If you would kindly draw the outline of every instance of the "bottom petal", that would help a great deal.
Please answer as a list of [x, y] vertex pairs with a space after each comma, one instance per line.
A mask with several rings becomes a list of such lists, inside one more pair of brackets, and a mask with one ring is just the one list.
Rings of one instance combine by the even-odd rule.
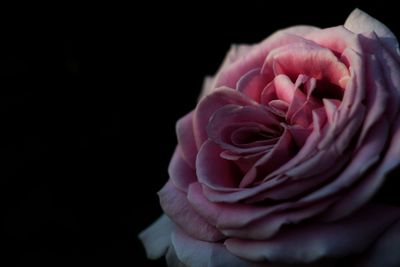
[[160, 218], [147, 228], [139, 234], [139, 238], [142, 242], [145, 248], [146, 254], [149, 259], [156, 259], [162, 257], [166, 253], [171, 242], [171, 235], [173, 224], [168, 217], [164, 213]]
[[[234, 267], [277, 267], [277, 265], [263, 264], [244, 260], [235, 256], [225, 249], [222, 243], [217, 243], [201, 241], [190, 237], [180, 230], [176, 228], [173, 232], [171, 238], [173, 247], [180, 262], [189, 267]], [[169, 267], [175, 267], [174, 265]]]
[[[341, 258], [362, 253], [370, 246], [374, 243], [377, 238], [396, 221], [400, 219], [400, 208], [381, 205], [368, 205], [356, 213], [342, 220], [330, 223], [319, 223], [299, 224], [282, 231], [270, 239], [257, 241], [253, 240], [239, 239], [227, 239], [225, 242], [227, 249], [234, 254], [240, 257], [255, 261], [264, 261], [294, 263], [311, 263], [321, 259], [329, 258]], [[388, 253], [393, 252], [395, 246], [389, 250], [390, 242], [383, 239], [383, 245], [381, 250], [388, 249]], [[399, 235], [399, 229], [396, 229], [395, 234]], [[373, 266], [387, 266], [379, 264]]]

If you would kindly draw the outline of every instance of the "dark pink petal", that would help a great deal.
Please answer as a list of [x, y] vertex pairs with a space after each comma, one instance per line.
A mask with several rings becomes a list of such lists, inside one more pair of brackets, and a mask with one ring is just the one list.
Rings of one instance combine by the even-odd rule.
[[193, 111], [192, 111], [177, 121], [176, 126], [176, 131], [178, 140], [179, 148], [181, 149], [183, 157], [190, 167], [195, 168], [195, 162], [197, 153], [197, 149], [194, 136], [193, 123]]
[[251, 70], [241, 77], [239, 81], [237, 82], [236, 89], [240, 92], [245, 94], [255, 101], [260, 102], [260, 99], [261, 93], [268, 81], [267, 76], [261, 74], [259, 68]]
[[286, 116], [288, 123], [301, 126], [305, 128], [308, 128], [312, 122], [312, 111], [320, 107], [320, 104], [315, 101], [311, 98], [306, 96], [299, 88], [295, 88], [294, 93], [293, 101], [292, 101], [286, 114]]
[[163, 210], [171, 219], [174, 222], [180, 227], [188, 234], [192, 236], [197, 239], [209, 241], [217, 241], [223, 238], [223, 236], [216, 228], [209, 224], [193, 210], [188, 201], [185, 194], [175, 188], [175, 186], [169, 181], [159, 192], [160, 203]]
[[312, 131], [313, 130], [309, 128], [305, 128], [298, 125], [295, 125], [291, 126], [287, 126], [287, 129], [290, 133], [297, 146], [300, 148], [303, 147], [307, 139], [311, 133]]
[[331, 83], [344, 88], [345, 86], [344, 80], [348, 78], [349, 74], [347, 67], [341, 62], [338, 59], [329, 49], [321, 47], [310, 41], [290, 44], [272, 50], [267, 57], [262, 70], [264, 72], [269, 72], [268, 69], [272, 69], [275, 75], [284, 74], [290, 77], [295, 78], [301, 74], [320, 80], [324, 79]]
[[275, 81], [273, 80], [265, 86], [265, 87], [262, 91], [260, 99], [260, 103], [264, 105], [268, 105], [271, 101], [279, 99], [277, 98], [276, 92]]
[[[211, 118], [207, 126], [207, 133], [209, 138], [221, 146], [222, 149], [230, 151], [234, 153], [241, 154], [257, 153], [266, 149], [266, 146], [270, 146], [272, 144], [269, 140], [277, 138], [280, 134], [282, 128], [275, 115], [260, 106], [248, 106], [226, 105], [215, 112]], [[241, 135], [242, 141], [238, 140]]]
[[326, 115], [324, 111], [320, 108], [312, 111], [313, 116], [313, 129], [311, 133], [304, 144], [296, 155], [286, 163], [276, 170], [270, 174], [267, 178], [273, 177], [281, 175], [290, 170], [296, 166], [300, 165], [307, 160], [316, 154], [318, 150], [316, 146], [318, 142], [322, 135], [321, 130], [325, 120]]
[[[322, 258], [343, 257], [365, 251], [376, 239], [384, 230], [391, 226], [394, 222], [400, 218], [400, 209], [384, 206], [375, 206], [369, 205], [358, 212], [340, 221], [329, 223], [313, 223], [294, 225], [283, 230], [277, 235], [269, 239], [257, 241], [245, 239], [236, 239], [230, 238], [225, 241], [225, 245], [229, 251], [238, 256], [249, 260], [294, 263], [310, 263]], [[370, 218], [379, 218], [379, 220], [373, 220]]]
[[183, 159], [181, 151], [178, 146], [175, 151], [169, 165], [168, 170], [169, 175], [172, 182], [177, 188], [187, 193], [187, 189], [190, 184], [197, 181], [197, 178], [195, 170], [189, 166], [187, 162]]
[[400, 254], [398, 249], [400, 248], [400, 219], [398, 219], [396, 223], [392, 224], [378, 239], [368, 250], [359, 257], [361, 259], [354, 265], [357, 267], [373, 267], [377, 266], [394, 267], [400, 266]]
[[293, 139], [291, 134], [286, 130], [285, 130], [278, 142], [272, 150], [255, 163], [253, 167], [247, 172], [240, 183], [240, 187], [246, 187], [252, 184], [258, 179], [260, 180], [267, 176], [270, 173], [288, 161], [295, 153], [295, 149]]
[[197, 106], [193, 118], [194, 134], [196, 142], [198, 149], [208, 138], [206, 128], [211, 117], [215, 111], [222, 107], [226, 105], [233, 104], [241, 106], [245, 106], [258, 105], [257, 103], [249, 98], [245, 95], [237, 91], [227, 88], [218, 88], [211, 94], [202, 99]]
[[197, 177], [199, 182], [206, 185], [211, 188], [224, 191], [229, 190], [229, 188], [235, 188], [239, 185], [241, 173], [237, 166], [232, 161], [224, 159], [220, 156], [222, 150], [217, 144], [210, 140], [207, 140], [201, 147], [197, 157], [196, 166]]
[[175, 229], [172, 234], [172, 243], [177, 257], [185, 266], [196, 267], [222, 267], [226, 266], [233, 267], [275, 267], [275, 265], [271, 266], [268, 264], [250, 262], [237, 257], [227, 251], [223, 244], [207, 242], [194, 239], [178, 229]]
[[164, 214], [156, 221], [146, 229], [139, 234], [139, 237], [143, 244], [145, 248], [146, 254], [149, 259], [156, 259], [162, 257], [167, 251], [171, 243], [171, 235], [173, 226], [173, 222]]
[[392, 55], [398, 57], [399, 53], [399, 46], [396, 38], [394, 34], [382, 23], [359, 9], [355, 9], [349, 16], [345, 22], [344, 27], [355, 33], [369, 33], [373, 31], [377, 34], [379, 38], [382, 42], [385, 47], [390, 51]]

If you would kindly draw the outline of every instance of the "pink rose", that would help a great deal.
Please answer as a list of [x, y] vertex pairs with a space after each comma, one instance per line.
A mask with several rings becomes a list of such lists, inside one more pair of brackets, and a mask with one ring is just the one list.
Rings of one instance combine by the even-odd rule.
[[400, 164], [400, 57], [398, 43], [392, 32], [383, 24], [358, 9], [351, 13], [343, 26], [324, 29], [306, 26], [298, 26], [278, 31], [259, 44], [251, 46], [236, 46], [232, 48], [215, 78], [207, 78], [197, 108], [177, 122], [178, 145], [169, 166], [170, 179], [158, 194], [165, 215], [139, 235], [150, 259], [166, 255], [169, 266], [295, 266], [306, 264], [314, 266], [400, 266], [400, 207], [370, 201], [389, 172]]

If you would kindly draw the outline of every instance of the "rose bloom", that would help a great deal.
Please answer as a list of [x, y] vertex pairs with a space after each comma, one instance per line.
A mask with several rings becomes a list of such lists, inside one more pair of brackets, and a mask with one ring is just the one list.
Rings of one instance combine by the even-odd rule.
[[234, 46], [214, 78], [207, 78], [196, 108], [177, 122], [178, 144], [169, 167], [170, 179], [159, 192], [160, 202], [165, 215], [139, 235], [149, 258], [158, 258], [165, 255], [169, 266], [375, 266], [400, 266], [400, 207], [371, 201], [388, 173], [400, 164], [400, 57], [397, 39], [386, 26], [358, 9], [352, 12], [343, 26], [323, 29], [307, 26], [297, 26], [278, 31], [259, 44]]

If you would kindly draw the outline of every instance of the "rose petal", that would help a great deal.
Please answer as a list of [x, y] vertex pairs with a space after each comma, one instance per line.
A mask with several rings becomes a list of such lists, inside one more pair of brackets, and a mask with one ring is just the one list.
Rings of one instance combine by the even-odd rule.
[[[380, 154], [386, 143], [388, 127], [387, 120], [382, 119], [376, 127], [367, 137], [364, 143], [359, 150], [355, 151], [350, 165], [335, 179], [327, 186], [315, 191], [304, 198], [304, 200], [317, 200], [332, 195], [336, 195], [341, 191], [352, 186], [361, 176], [362, 178], [361, 184], [365, 183], [365, 181], [369, 181], [370, 188], [366, 191], [370, 192], [377, 189], [377, 187], [382, 180], [374, 171], [371, 175], [375, 175], [373, 182], [363, 176], [369, 168], [379, 160]], [[326, 218], [331, 220], [340, 218], [350, 213], [359, 207], [365, 202], [364, 196], [362, 193], [353, 200], [351, 196], [345, 197], [342, 196], [339, 202], [335, 204], [335, 207], [330, 210], [329, 214]], [[357, 193], [362, 187], [359, 183], [356, 187]], [[356, 201], [356, 199], [364, 199], [364, 201]], [[394, 157], [399, 161], [396, 156]]]
[[167, 266], [172, 267], [188, 267], [182, 263], [178, 258], [176, 254], [175, 250], [173, 246], [170, 246], [165, 256], [167, 264]]
[[345, 22], [344, 27], [355, 33], [368, 33], [374, 31], [379, 37], [385, 47], [395, 56], [399, 56], [399, 45], [395, 36], [385, 25], [376, 19], [359, 9], [355, 9], [349, 16]]
[[197, 177], [199, 182], [206, 185], [211, 188], [224, 191], [228, 190], [231, 188], [236, 189], [240, 181], [241, 175], [240, 171], [236, 165], [232, 161], [224, 159], [220, 156], [222, 150], [217, 144], [210, 140], [207, 140], [201, 147], [197, 157], [196, 166]]
[[[207, 133], [209, 138], [221, 146], [222, 149], [228, 150], [234, 153], [243, 154], [256, 153], [265, 150], [265, 146], [262, 146], [263, 140], [268, 141], [269, 138], [259, 135], [258, 146], [249, 146], [235, 145], [234, 139], [239, 130], [248, 129], [251, 127], [258, 129], [260, 133], [271, 136], [270, 140], [273, 139], [280, 135], [281, 129], [280, 123], [277, 119], [276, 116], [260, 106], [248, 106], [226, 105], [215, 112], [211, 118], [207, 126]], [[270, 145], [270, 142], [266, 142], [266, 145]]]
[[263, 239], [273, 235], [279, 230], [282, 225], [287, 223], [301, 220], [303, 218], [308, 218], [321, 212], [336, 199], [333, 198], [314, 203], [310, 202], [308, 203], [290, 202], [269, 206], [258, 206], [250, 204], [236, 203], [217, 203], [209, 201], [203, 194], [202, 186], [197, 183], [192, 183], [189, 188], [188, 198], [194, 209], [207, 221], [222, 231], [230, 236], [239, 236], [247, 238]]
[[167, 215], [179, 226], [188, 234], [192, 236], [197, 239], [209, 241], [217, 241], [223, 238], [223, 235], [214, 227], [209, 224], [193, 210], [184, 194], [175, 188], [175, 186], [169, 181], [159, 192], [160, 203], [162, 208]]
[[171, 242], [171, 234], [173, 226], [173, 222], [164, 214], [156, 221], [146, 229], [139, 234], [139, 237], [143, 244], [145, 248], [146, 254], [149, 259], [156, 259], [162, 257], [166, 252]]
[[[372, 66], [376, 68], [368, 71], [371, 73], [376, 75], [373, 76], [378, 76], [382, 80], [378, 81], [383, 85], [382, 89], [386, 90], [390, 96], [387, 100], [387, 104], [384, 106], [387, 111], [386, 114], [390, 122], [394, 120], [399, 109], [399, 91], [400, 81], [399, 77], [400, 73], [400, 69], [399, 62], [395, 60], [393, 56], [382, 46], [377, 35], [373, 31], [369, 34], [359, 36], [360, 42], [364, 50], [368, 53], [372, 54], [374, 59], [376, 59], [376, 62], [372, 62], [370, 70]], [[371, 79], [371, 84], [374, 85], [374, 80]], [[377, 87], [378, 91], [381, 88]], [[370, 61], [374, 61], [371, 58]]]
[[268, 81], [267, 76], [261, 74], [259, 68], [251, 70], [241, 77], [237, 83], [236, 88], [238, 91], [245, 94], [255, 101], [260, 102], [260, 98], [263, 87], [264, 88]]
[[[395, 131], [388, 145], [388, 150], [377, 168], [372, 171], [365, 177], [354, 187], [349, 190], [332, 208], [326, 216], [326, 219], [333, 220], [347, 215], [353, 212], [367, 202], [375, 193], [384, 181], [386, 174], [400, 164], [400, 118], [394, 126]], [[352, 168], [348, 168], [350, 171], [344, 173], [335, 180], [335, 184], [331, 185], [325, 192], [322, 191], [317, 193], [331, 194], [350, 186], [353, 182], [355, 177], [365, 173], [372, 164], [379, 160], [382, 156], [373, 151], [381, 151], [379, 147], [386, 140], [387, 128], [387, 120], [381, 119], [382, 125], [376, 125], [377, 129], [371, 130], [371, 136], [367, 137], [367, 143], [361, 147], [360, 153], [355, 158]], [[372, 136], [372, 131], [377, 136]]]
[[255, 46], [239, 61], [237, 61], [232, 64], [221, 70], [217, 77], [216, 87], [223, 86], [234, 88], [238, 80], [249, 70], [261, 67], [265, 58], [271, 50], [277, 47], [291, 43], [300, 42], [306, 40], [300, 37], [301, 36], [306, 35], [313, 31], [318, 30], [317, 28], [308, 26], [296, 26], [276, 32], [259, 44]]
[[[262, 179], [274, 170], [278, 168], [290, 159], [295, 153], [295, 149], [293, 139], [291, 134], [286, 130], [285, 130], [280, 139], [273, 149], [254, 164], [254, 165], [245, 175], [241, 181], [239, 187], [246, 187], [252, 184], [257, 178]], [[268, 181], [263, 180], [266, 184]]]
[[[331, 223], [312, 223], [301, 225], [296, 225], [281, 232], [271, 239], [258, 241], [243, 239], [236, 239], [230, 238], [225, 241], [225, 245], [229, 251], [238, 256], [249, 260], [294, 263], [310, 263], [322, 258], [329, 257], [343, 257], [362, 252], [371, 245], [382, 232], [400, 218], [400, 209], [386, 206], [377, 206], [368, 205], [360, 211], [345, 219]], [[371, 218], [379, 218], [379, 220], [371, 220]]]
[[224, 106], [230, 104], [235, 104], [241, 106], [245, 106], [258, 105], [257, 103], [249, 98], [245, 95], [237, 91], [225, 87], [223, 88], [219, 88], [211, 94], [205, 97], [196, 107], [193, 119], [194, 134], [196, 142], [197, 147], [200, 148], [204, 141], [208, 139], [206, 128], [209, 120], [215, 111]]
[[197, 178], [195, 170], [189, 166], [187, 162], [183, 159], [181, 151], [178, 146], [175, 151], [169, 165], [168, 170], [169, 175], [171, 179], [171, 180], [177, 188], [187, 193], [187, 189], [190, 184], [197, 181]]
[[195, 164], [196, 156], [198, 151], [196, 145], [194, 137], [193, 122], [193, 111], [192, 111], [177, 121], [176, 126], [176, 130], [179, 147], [181, 149], [183, 157], [190, 167], [195, 168]]
[[329, 49], [321, 47], [310, 41], [306, 42], [299, 42], [286, 45], [276, 48], [269, 53], [262, 68], [262, 72], [269, 72], [268, 69], [273, 69], [275, 75], [284, 74], [292, 78], [295, 78], [301, 74], [320, 80], [325, 79], [331, 83], [342, 87], [341, 81], [344, 77], [348, 77], [349, 73], [347, 67], [341, 62], [338, 59]]
[[214, 243], [206, 242], [194, 239], [184, 233], [176, 228], [172, 235], [172, 243], [178, 259], [186, 266], [195, 267], [221, 267], [225, 266], [234, 267], [268, 267], [269, 264], [256, 263], [244, 260], [235, 256], [227, 251], [223, 245], [219, 243]]
[[340, 55], [343, 53], [346, 48], [350, 48], [358, 52], [362, 51], [357, 37], [354, 33], [342, 26], [334, 27], [323, 29], [309, 33], [306, 37], [306, 39], [311, 40], [316, 43], [323, 47], [329, 48], [331, 50]]

